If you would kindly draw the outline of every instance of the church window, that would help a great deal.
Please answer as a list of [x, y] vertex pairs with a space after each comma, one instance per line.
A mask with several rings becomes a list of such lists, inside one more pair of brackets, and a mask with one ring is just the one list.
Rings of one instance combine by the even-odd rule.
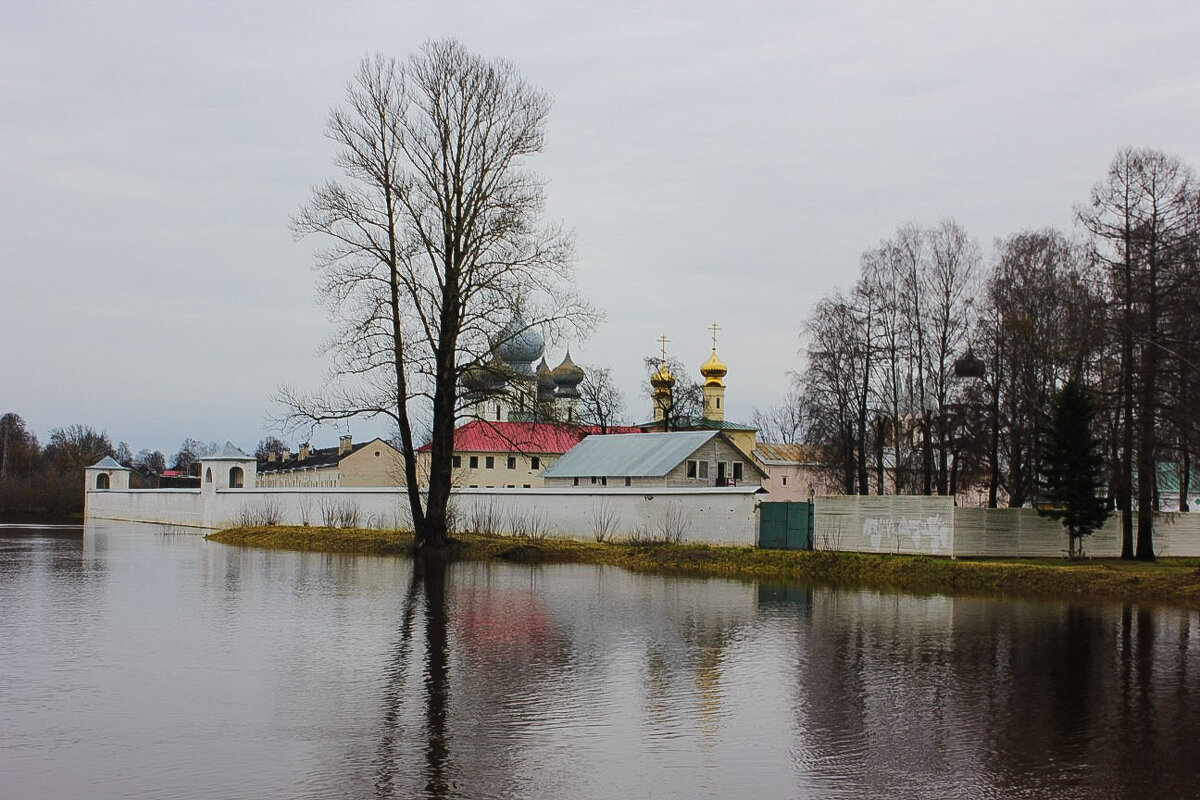
[[530, 458], [531, 464], [531, 469], [536, 470], [540, 469], [540, 458], [535, 456]]
[[478, 456], [469, 456], [469, 467], [472, 469], [477, 469], [479, 464], [478, 461]]
[[494, 469], [495, 460], [493, 456], [486, 456], [485, 459], [485, 469]]
[[212, 483], [212, 473], [211, 468], [207, 468], [205, 474], [205, 483]]
[[782, 485], [785, 486], [787, 485], [787, 476], [785, 475], [786, 476], [782, 476]]
[[97, 476], [96, 485], [96, 489], [106, 490], [110, 488], [110, 479], [108, 473], [102, 473]]
[[507, 469], [511, 470], [516, 469], [516, 457], [512, 456], [507, 457]]
[[498, 403], [495, 407], [495, 419], [500, 422], [501, 419], [501, 407]]
[[715, 402], [716, 408], [720, 409], [720, 397], [715, 397]]

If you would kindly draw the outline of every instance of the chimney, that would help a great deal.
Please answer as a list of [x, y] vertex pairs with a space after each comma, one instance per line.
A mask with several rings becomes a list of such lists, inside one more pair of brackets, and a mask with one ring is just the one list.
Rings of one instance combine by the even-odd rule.
[[280, 458], [281, 462], [285, 462], [291, 459], [291, 452], [290, 447], [285, 446], [280, 454]]
[[352, 436], [348, 434], [340, 437], [338, 451], [339, 456], [349, 453], [352, 449]]
[[310, 445], [307, 441], [299, 446], [298, 460], [304, 460], [310, 457]]
[[277, 459], [277, 455], [276, 451], [272, 449], [268, 452], [266, 461], [269, 463], [274, 463]]

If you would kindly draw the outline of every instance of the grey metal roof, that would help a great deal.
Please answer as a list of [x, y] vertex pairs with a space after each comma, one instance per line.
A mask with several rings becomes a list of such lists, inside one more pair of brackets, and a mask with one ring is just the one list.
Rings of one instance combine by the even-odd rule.
[[106, 456], [90, 468], [95, 469], [113, 469], [128, 470], [128, 468], [122, 465], [110, 456]]
[[244, 460], [253, 458], [245, 453], [229, 441], [227, 440], [222, 448], [216, 452], [203, 457], [199, 460]]
[[662, 477], [719, 433], [716, 431], [687, 432], [596, 435], [586, 437], [543, 472], [543, 478], [567, 478], [597, 476], [624, 477]]

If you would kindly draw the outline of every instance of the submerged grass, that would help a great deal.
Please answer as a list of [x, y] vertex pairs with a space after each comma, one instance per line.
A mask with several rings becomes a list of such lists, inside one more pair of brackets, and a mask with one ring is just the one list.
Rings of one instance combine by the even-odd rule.
[[[783, 551], [687, 544], [611, 542], [600, 543], [558, 539], [526, 539], [480, 534], [460, 534], [444, 555], [459, 560], [497, 560], [525, 563], [578, 563], [612, 565], [636, 571], [876, 588], [926, 594], [979, 594], [1015, 597], [1073, 598], [1176, 605], [1200, 609], [1200, 559], [1163, 559], [1150, 563], [1109, 560], [1066, 561], [1053, 559], [952, 559], [938, 557], [842, 553], [827, 551]], [[371, 530], [281, 526], [226, 529], [206, 537], [213, 541], [239, 546], [384, 555], [410, 553], [414, 541], [411, 533]]]

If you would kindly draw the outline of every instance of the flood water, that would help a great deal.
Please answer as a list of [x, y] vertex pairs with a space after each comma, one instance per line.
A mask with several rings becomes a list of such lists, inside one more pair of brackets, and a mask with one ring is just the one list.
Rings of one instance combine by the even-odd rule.
[[160, 527], [109, 523], [78, 529], [0, 527], [0, 798], [957, 798], [1200, 798], [1200, 622], [1195, 611], [915, 596], [638, 575], [607, 567], [413, 563], [408, 559], [240, 550]]

